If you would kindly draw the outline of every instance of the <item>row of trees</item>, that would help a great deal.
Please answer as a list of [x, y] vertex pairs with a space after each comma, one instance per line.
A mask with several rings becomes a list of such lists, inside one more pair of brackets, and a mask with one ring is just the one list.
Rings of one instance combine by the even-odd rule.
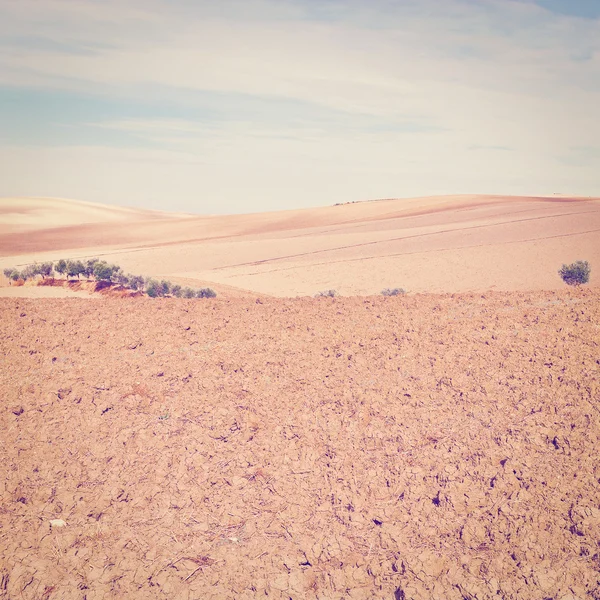
[[144, 292], [151, 297], [156, 297], [211, 298], [217, 295], [211, 288], [203, 288], [198, 290], [178, 285], [165, 280], [159, 281], [138, 275], [125, 274], [119, 266], [102, 261], [97, 258], [83, 260], [69, 260], [61, 259], [54, 263], [50, 262], [36, 263], [29, 265], [20, 271], [13, 268], [4, 269], [4, 274], [11, 282], [26, 281], [40, 276], [44, 279], [51, 277], [56, 273], [71, 278], [81, 279], [81, 275], [87, 279], [92, 278], [97, 281], [117, 284], [132, 290]]

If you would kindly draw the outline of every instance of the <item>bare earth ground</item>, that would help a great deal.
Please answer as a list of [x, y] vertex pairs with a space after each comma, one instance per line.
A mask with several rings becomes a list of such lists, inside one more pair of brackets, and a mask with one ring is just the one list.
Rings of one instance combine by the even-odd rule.
[[7, 287], [0, 287], [0, 297], [17, 298], [65, 298], [74, 297], [99, 298], [102, 296], [84, 291], [71, 291], [68, 287], [62, 286], [51, 287], [49, 286], [11, 286]]
[[343, 295], [373, 295], [385, 288], [402, 287], [412, 292], [518, 291], [560, 289], [564, 285], [556, 273], [562, 264], [587, 259], [592, 266], [591, 287], [600, 285], [600, 198], [474, 196], [470, 195], [372, 201], [335, 206], [247, 215], [199, 216], [136, 210], [56, 199], [0, 198], [0, 269], [38, 261], [98, 256], [122, 266], [125, 271], [160, 278], [195, 287], [212, 286], [221, 296], [240, 297], [259, 294], [284, 297], [306, 296], [331, 287]]
[[[1, 467], [4, 473], [0, 497], [0, 597], [13, 599], [190, 598], [251, 598], [522, 599], [600, 599], [600, 347], [600, 292], [596, 289], [549, 292], [423, 295], [393, 298], [156, 300], [146, 299], [0, 299]], [[64, 520], [65, 527], [49, 525], [54, 518]]]

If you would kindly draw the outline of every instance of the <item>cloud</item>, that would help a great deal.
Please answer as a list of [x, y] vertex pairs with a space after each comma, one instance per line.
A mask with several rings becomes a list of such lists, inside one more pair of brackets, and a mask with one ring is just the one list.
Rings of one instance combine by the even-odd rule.
[[514, 149], [507, 146], [480, 145], [472, 145], [467, 149], [475, 151], [499, 151], [503, 152], [508, 151], [513, 151]]
[[[174, 161], [182, 160], [180, 210], [200, 192], [208, 199], [220, 194], [233, 212], [238, 188], [232, 181], [220, 185], [212, 174], [203, 172], [202, 181], [186, 170], [196, 164], [211, 165], [212, 173], [245, 182], [243, 197], [264, 207], [275, 202], [328, 203], [334, 189], [338, 201], [372, 197], [459, 191], [544, 188], [559, 164], [565, 180], [578, 156], [562, 161], [565, 147], [592, 147], [600, 135], [596, 113], [600, 98], [600, 21], [563, 15], [558, 3], [511, 0], [434, 0], [410, 1], [222, 0], [218, 3], [156, 0], [120, 2], [0, 0], [0, 129], [5, 132], [4, 146], [40, 162], [39, 175], [57, 195], [84, 194], [83, 181], [61, 193], [57, 186], [68, 187], [69, 176], [59, 182], [45, 167], [72, 158], [67, 147], [87, 148], [78, 161], [96, 185], [90, 187], [85, 198], [108, 201], [116, 188], [109, 180], [93, 177], [91, 148], [96, 147], [117, 172], [122, 170], [103, 154], [111, 149], [136, 167], [129, 178], [122, 174], [117, 179], [139, 201], [169, 187], [155, 182], [150, 193], [142, 165], [166, 182], [174, 175]], [[17, 168], [1, 185], [13, 193], [32, 188]], [[219, 199], [204, 208], [224, 207]], [[339, 177], [354, 184], [341, 185]]]

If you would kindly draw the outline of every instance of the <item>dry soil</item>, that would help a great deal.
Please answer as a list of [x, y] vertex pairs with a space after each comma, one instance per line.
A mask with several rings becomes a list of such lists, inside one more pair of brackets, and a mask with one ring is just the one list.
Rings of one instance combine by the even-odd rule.
[[0, 299], [1, 412], [0, 597], [9, 599], [206, 598], [365, 599], [516, 599], [597, 600], [600, 596], [600, 329], [600, 291], [593, 289], [545, 292], [346, 298], [168, 300], [130, 299]]
[[244, 289], [256, 294], [286, 297], [312, 295], [324, 289], [336, 289], [341, 295], [373, 295], [385, 288], [402, 287], [412, 292], [516, 291], [561, 289], [564, 285], [557, 273], [562, 264], [585, 259], [592, 265], [591, 286], [600, 286], [600, 198], [485, 196], [473, 195], [372, 201], [317, 208], [244, 215], [213, 216], [183, 215], [146, 211], [52, 199], [0, 199], [0, 269], [24, 265], [34, 261], [99, 257], [122, 266], [126, 272], [161, 278], [198, 288], [208, 286], [229, 297], [245, 295]]

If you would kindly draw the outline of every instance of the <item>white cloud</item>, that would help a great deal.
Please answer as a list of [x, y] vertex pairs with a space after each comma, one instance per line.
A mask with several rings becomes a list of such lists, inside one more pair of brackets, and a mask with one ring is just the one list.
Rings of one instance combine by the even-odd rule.
[[[202, 103], [221, 114], [201, 121], [173, 116], [112, 119], [93, 123], [100, 128], [131, 132], [165, 149], [162, 157], [170, 166], [156, 169], [151, 149], [127, 149], [139, 161], [128, 177], [102, 148], [97, 151], [121, 174], [115, 180], [143, 202], [145, 171], [154, 168], [152, 194], [167, 193], [169, 180], [178, 177], [182, 197], [191, 199], [200, 192], [227, 198], [214, 204], [235, 210], [236, 193], [262, 206], [271, 205], [285, 195], [282, 205], [328, 203], [332, 193], [337, 201], [370, 197], [468, 191], [527, 193], [552, 189], [575, 178], [565, 192], [592, 193], [596, 184], [592, 170], [599, 165], [587, 155], [580, 168], [565, 160], [565, 147], [593, 147], [600, 135], [597, 107], [600, 103], [600, 22], [556, 16], [528, 2], [489, 0], [477, 3], [454, 0], [424, 0], [418, 3], [358, 2], [331, 3], [320, 22], [306, 14], [308, 3], [255, 1], [210, 3], [118, 2], [0, 1], [0, 36], [12, 34], [9, 50], [0, 54], [0, 82], [10, 85], [33, 86], [144, 100], [151, 89], [176, 104], [188, 107], [199, 100], [188, 91], [206, 91], [222, 95], [203, 98]], [[82, 181], [72, 185], [73, 195], [99, 200], [115, 193], [116, 184], [104, 182], [93, 191]], [[54, 166], [59, 173], [73, 149], [59, 150], [54, 158], [45, 150], [28, 149], [30, 159]], [[40, 49], [31, 41], [42, 38], [89, 49], [85, 52]], [[92, 149], [75, 158], [93, 179]], [[266, 99], [263, 109], [248, 115], [243, 98]], [[17, 193], [20, 183], [18, 167], [2, 185]], [[60, 179], [41, 168], [42, 179], [53, 189], [60, 187]], [[195, 161], [210, 165], [211, 172], [190, 171]], [[511, 147], [511, 152], [492, 152], [491, 147]], [[422, 131], [401, 130], [409, 122]], [[369, 118], [378, 126], [371, 132]], [[329, 124], [327, 114], [338, 116]]]

